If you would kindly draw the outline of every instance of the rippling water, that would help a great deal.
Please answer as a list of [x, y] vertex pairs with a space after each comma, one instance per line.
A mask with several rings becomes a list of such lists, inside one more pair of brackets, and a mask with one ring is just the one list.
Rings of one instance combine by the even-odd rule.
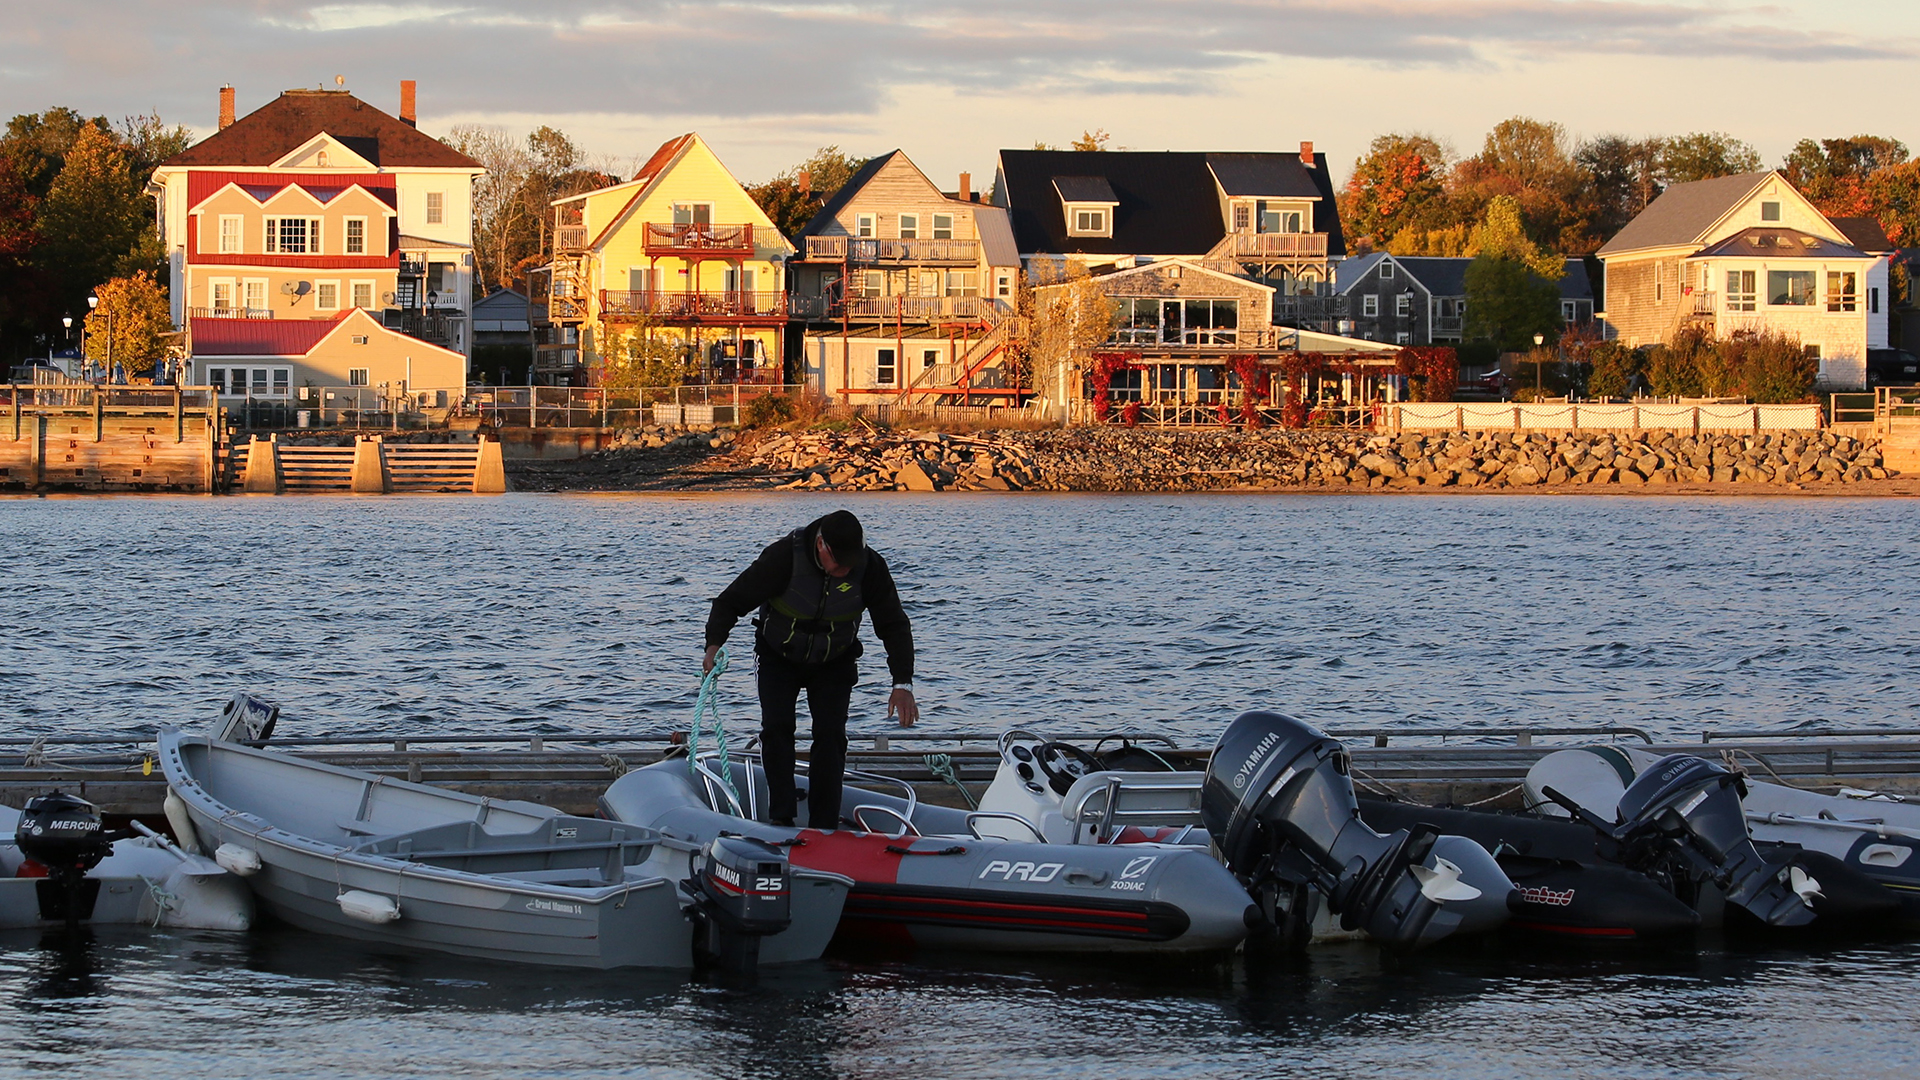
[[[1165, 729], [1199, 743], [1246, 706], [1282, 706], [1328, 725], [1622, 723], [1680, 736], [1707, 728], [1912, 727], [1917, 700], [1906, 550], [1920, 505], [1906, 500], [1484, 497], [790, 497], [749, 496], [452, 499], [67, 499], [0, 501], [0, 542], [11, 555], [10, 629], [0, 639], [0, 702], [16, 734], [148, 731], [159, 723], [202, 723], [234, 688], [281, 701], [286, 734], [661, 730], [687, 721], [706, 603], [763, 543], [831, 507], [852, 505], [897, 570], [922, 648], [919, 686], [928, 730], [990, 730], [1009, 723]], [[391, 956], [272, 929], [246, 937], [104, 930], [92, 941], [0, 934], [0, 1075], [248, 1076], [1086, 1077], [1445, 1076], [1908, 1076], [1920, 949], [1906, 942], [1795, 950], [1716, 942], [1638, 950], [1544, 951], [1486, 941], [1395, 959], [1365, 947], [1320, 947], [1304, 959], [1190, 969], [924, 956], [908, 962], [827, 961], [734, 987], [648, 975], [507, 970], [429, 956]], [[872, 677], [856, 701], [868, 731], [880, 727], [885, 680]], [[730, 714], [752, 712], [744, 674], [731, 682]]]

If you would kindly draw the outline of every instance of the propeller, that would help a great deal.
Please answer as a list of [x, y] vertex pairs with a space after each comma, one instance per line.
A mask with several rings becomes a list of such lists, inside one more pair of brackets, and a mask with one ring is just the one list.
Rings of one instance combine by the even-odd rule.
[[1824, 896], [1819, 882], [1798, 865], [1789, 867], [1788, 885], [1792, 892], [1796, 894], [1803, 904], [1811, 908], [1813, 901]]
[[1460, 867], [1449, 860], [1435, 856], [1435, 867], [1431, 868], [1421, 865], [1414, 865], [1409, 868], [1419, 884], [1422, 893], [1426, 898], [1436, 902], [1467, 901], [1479, 898], [1482, 894], [1481, 890], [1461, 880], [1462, 871]]

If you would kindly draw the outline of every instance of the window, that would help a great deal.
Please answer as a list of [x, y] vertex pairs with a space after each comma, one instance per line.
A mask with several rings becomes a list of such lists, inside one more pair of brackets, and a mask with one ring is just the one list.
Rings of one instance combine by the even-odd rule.
[[290, 385], [290, 368], [274, 368], [272, 372], [272, 393], [277, 396], [287, 396]]
[[267, 308], [267, 279], [249, 279], [244, 282], [244, 307], [255, 310], [263, 310]]
[[1850, 272], [1827, 271], [1826, 276], [1826, 309], [1830, 312], [1854, 312], [1857, 307], [1856, 273]]
[[899, 239], [918, 239], [918, 226], [919, 216], [915, 214], [903, 213], [899, 215]]
[[1756, 272], [1751, 270], [1733, 270], [1726, 273], [1726, 310], [1734, 312], [1750, 312], [1756, 310]]
[[1663, 264], [1656, 262], [1653, 267], [1654, 298], [1656, 302], [1663, 301], [1664, 295]]
[[236, 215], [222, 215], [219, 219], [219, 230], [218, 249], [220, 253], [239, 253], [243, 251], [243, 218]]
[[1820, 345], [1816, 344], [1803, 345], [1804, 354], [1817, 363], [1817, 374], [1819, 378], [1826, 379], [1829, 375], [1827, 360]]
[[1252, 219], [1252, 208], [1244, 203], [1236, 203], [1233, 207], [1233, 228], [1235, 232], [1246, 232], [1251, 229]]
[[926, 370], [934, 367], [939, 363], [940, 353], [939, 349], [924, 349], [922, 356], [923, 362], [922, 369]]
[[1868, 310], [1870, 314], [1880, 314], [1880, 288], [1871, 286], [1868, 290]]
[[224, 392], [226, 377], [226, 368], [213, 368], [208, 370], [208, 384], [216, 389], [216, 392]]
[[947, 271], [945, 281], [945, 296], [974, 296], [978, 294], [976, 271]]
[[272, 254], [320, 254], [322, 250], [321, 243], [321, 221], [316, 218], [266, 218], [266, 252]]
[[317, 281], [315, 285], [315, 309], [321, 311], [333, 311], [339, 309], [339, 283], [335, 281]]
[[995, 296], [1001, 298], [1010, 298], [1012, 294], [1012, 273], [1003, 271], [996, 274], [995, 287]]
[[1395, 343], [1401, 345], [1407, 345], [1411, 343], [1412, 336], [1410, 332], [1406, 331], [1397, 331], [1395, 337]]
[[891, 387], [896, 385], [897, 380], [895, 359], [896, 355], [895, 350], [890, 348], [878, 349], [876, 355], [876, 373], [875, 380], [876, 386], [885, 387]]
[[1411, 315], [1412, 309], [1412, 293], [1401, 293], [1396, 298], [1396, 316], [1405, 317]]
[[1394, 278], [1396, 272], [1394, 263], [1390, 260], [1383, 260], [1379, 270], [1379, 277], [1384, 280], [1389, 280]]
[[214, 310], [219, 311], [231, 310], [235, 303], [235, 281], [229, 280], [214, 280], [210, 282], [210, 305]]
[[1074, 233], [1080, 235], [1105, 235], [1107, 231], [1106, 222], [1106, 211], [1098, 209], [1081, 209], [1074, 212]]
[[444, 192], [427, 192], [426, 197], [426, 207], [425, 211], [427, 224], [444, 224]]
[[1814, 303], [1816, 288], [1816, 273], [1810, 270], [1798, 271], [1768, 270], [1767, 275], [1767, 286], [1768, 304], [1775, 306], [1807, 306]]
[[1564, 299], [1561, 302], [1561, 311], [1563, 322], [1570, 324], [1576, 322], [1576, 306], [1575, 301]]
[[1303, 232], [1303, 214], [1298, 211], [1269, 211], [1263, 214], [1263, 218], [1269, 219], [1272, 227], [1265, 230], [1269, 232], [1296, 233]]
[[932, 214], [932, 239], [939, 240], [953, 240], [953, 214]]
[[348, 218], [345, 222], [345, 254], [358, 255], [366, 253], [366, 218]]
[[862, 271], [855, 276], [852, 291], [854, 296], [862, 298], [877, 298], [884, 295], [884, 282], [882, 273], [878, 271]]
[[1372, 318], [1379, 317], [1379, 296], [1375, 294], [1365, 294], [1362, 299], [1362, 317]]
[[855, 235], [859, 238], [871, 238], [875, 236], [875, 215], [868, 213], [856, 214], [856, 222]]
[[365, 309], [372, 309], [374, 305], [374, 290], [375, 283], [371, 281], [356, 281], [351, 284], [351, 305], [356, 308]]
[[1761, 221], [1776, 222], [1781, 220], [1781, 204], [1777, 201], [1763, 201], [1760, 206]]
[[753, 292], [755, 285], [755, 269], [737, 269], [730, 267], [725, 270], [723, 287], [727, 291]]
[[671, 206], [673, 225], [692, 225], [707, 226], [712, 224], [712, 203], [676, 203]]
[[370, 368], [350, 368], [348, 372], [348, 386], [370, 386]]
[[1143, 298], [1119, 298], [1115, 302], [1117, 320], [1116, 325], [1115, 340], [1122, 343], [1137, 344], [1154, 344], [1158, 342], [1160, 315], [1160, 304], [1157, 299]]

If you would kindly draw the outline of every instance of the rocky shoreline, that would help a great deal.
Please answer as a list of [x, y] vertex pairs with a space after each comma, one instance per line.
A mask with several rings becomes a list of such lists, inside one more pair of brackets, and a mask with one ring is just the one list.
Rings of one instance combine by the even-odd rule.
[[612, 448], [576, 462], [509, 462], [509, 474], [517, 490], [701, 490], [1177, 492], [1235, 490], [1355, 490], [1451, 489], [1481, 491], [1587, 490], [1920, 493], [1920, 477], [1901, 477], [1885, 469], [1877, 443], [1826, 432], [1685, 435], [1667, 432], [1372, 433], [1269, 430], [1248, 431], [1091, 428], [992, 431], [970, 434], [865, 428], [679, 433], [651, 428], [622, 433]]

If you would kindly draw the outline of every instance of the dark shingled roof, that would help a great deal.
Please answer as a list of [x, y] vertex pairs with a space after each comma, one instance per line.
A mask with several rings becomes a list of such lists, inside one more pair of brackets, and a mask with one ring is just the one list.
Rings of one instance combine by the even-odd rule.
[[880, 170], [896, 156], [904, 153], [897, 149], [870, 159], [857, 169], [839, 189], [830, 195], [793, 238], [797, 241], [804, 237], [818, 234], [836, 219], [837, 215]]
[[1866, 253], [1875, 254], [1891, 253], [1896, 249], [1880, 222], [1870, 217], [1829, 217], [1829, 221], [1839, 230], [1852, 246]]
[[[1329, 254], [1346, 254], [1324, 154], [1310, 167], [1302, 166], [1297, 153], [1212, 154], [1196, 152], [1002, 150], [999, 165], [1005, 184], [997, 199], [1007, 207], [1019, 250], [1024, 254], [1055, 254], [1200, 256], [1211, 250], [1225, 234], [1216, 182], [1215, 162], [1238, 183], [1249, 177], [1284, 177], [1291, 169], [1299, 181], [1282, 192], [1262, 193], [1317, 198], [1314, 227], [1328, 234]], [[1106, 182], [1116, 203], [1112, 237], [1068, 237], [1056, 178], [1098, 177]]]
[[1752, 193], [1771, 173], [1757, 172], [1673, 185], [1598, 250], [1602, 256], [1644, 249], [1696, 244], [1707, 229], [1737, 203]]
[[1314, 182], [1313, 171], [1301, 164], [1298, 154], [1268, 153], [1210, 153], [1206, 155], [1210, 169], [1228, 196], [1290, 198], [1317, 198], [1322, 194]]
[[272, 101], [163, 163], [162, 167], [206, 166], [265, 167], [273, 164], [324, 131], [374, 165], [386, 169], [412, 167], [483, 168], [477, 161], [343, 91], [297, 89], [285, 91]]
[[1055, 176], [1052, 184], [1064, 203], [1118, 203], [1112, 188], [1102, 176]]

